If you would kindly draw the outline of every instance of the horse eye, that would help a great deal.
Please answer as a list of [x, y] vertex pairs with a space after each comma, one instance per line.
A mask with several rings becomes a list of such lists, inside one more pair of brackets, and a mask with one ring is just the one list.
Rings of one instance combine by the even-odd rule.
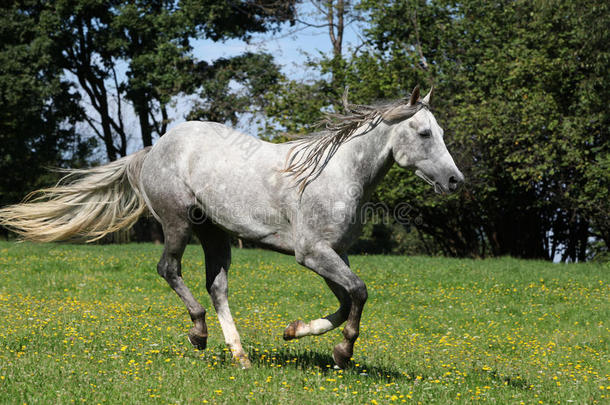
[[419, 132], [419, 135], [422, 137], [427, 138], [431, 137], [432, 134], [430, 130], [428, 130], [430, 129]]

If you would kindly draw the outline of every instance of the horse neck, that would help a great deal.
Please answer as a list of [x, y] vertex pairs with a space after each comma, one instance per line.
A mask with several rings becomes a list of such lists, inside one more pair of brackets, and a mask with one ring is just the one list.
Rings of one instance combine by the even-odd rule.
[[348, 170], [351, 182], [357, 182], [361, 184], [365, 195], [369, 196], [385, 175], [393, 163], [393, 159], [389, 145], [390, 127], [386, 124], [381, 122], [372, 129], [355, 135], [348, 141], [340, 147], [338, 153], [342, 154], [340, 161], [351, 169]]

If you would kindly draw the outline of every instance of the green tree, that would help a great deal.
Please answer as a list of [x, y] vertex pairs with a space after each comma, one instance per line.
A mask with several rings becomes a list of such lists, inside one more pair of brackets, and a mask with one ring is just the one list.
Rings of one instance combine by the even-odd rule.
[[41, 9], [35, 1], [19, 1], [0, 5], [0, 103], [0, 170], [4, 174], [0, 178], [0, 205], [17, 202], [33, 189], [54, 180], [57, 176], [46, 173], [49, 166], [83, 166], [93, 145], [82, 141], [73, 126], [82, 116], [82, 112], [78, 105], [79, 97], [72, 85], [62, 77], [63, 73], [58, 64], [58, 55], [51, 41], [40, 29]]
[[[386, 2], [363, 0], [356, 7], [370, 22], [364, 36], [364, 45], [347, 57], [342, 65], [333, 64], [330, 57], [319, 62], [320, 71], [337, 68], [356, 102], [400, 97], [416, 83], [435, 85], [437, 95], [433, 100], [435, 112], [446, 132], [446, 142], [469, 181], [462, 193], [447, 198], [434, 195], [428, 187], [412, 175], [394, 167], [374, 197], [391, 205], [407, 200], [422, 223], [415, 225], [430, 252], [441, 251], [446, 254], [475, 256], [502, 255], [551, 259], [561, 252], [563, 260], [585, 260], [591, 236], [608, 243], [609, 187], [610, 183], [608, 122], [610, 117], [606, 104], [610, 87], [608, 53], [610, 16], [608, 4], [600, 1], [445, 1], [410, 0]], [[276, 119], [292, 107], [288, 104], [272, 112]], [[320, 101], [325, 108], [334, 108], [321, 96]]]
[[215, 77], [209, 73], [210, 65], [205, 69], [193, 58], [191, 41], [198, 38], [221, 40], [232, 38], [248, 39], [252, 32], [265, 32], [292, 18], [294, 1], [282, 2], [258, 0], [231, 1], [142, 1], [61, 0], [50, 2], [40, 0], [37, 4], [41, 11], [41, 29], [62, 52], [61, 68], [73, 74], [97, 115], [84, 117], [97, 137], [104, 143], [108, 160], [113, 160], [127, 153], [127, 145], [130, 135], [124, 121], [126, 101], [130, 103], [138, 119], [143, 146], [151, 146], [154, 134], [162, 136], [171, 118], [168, 114], [168, 105], [175, 96], [181, 93], [193, 94], [201, 84], [197, 79]]
[[280, 68], [274, 63], [272, 55], [266, 54], [248, 53], [227, 59], [223, 58], [217, 60], [212, 64], [200, 63], [201, 68], [198, 77], [202, 83], [198, 101], [188, 115], [186, 119], [199, 120], [206, 120], [218, 122], [226, 122], [233, 125], [237, 124], [241, 114], [248, 113], [252, 116], [252, 120], [259, 118], [267, 104], [265, 96], [271, 87], [275, 86], [281, 77]]
[[[589, 235], [596, 235], [607, 241], [608, 201], [608, 112], [601, 101], [608, 98], [608, 53], [607, 46], [610, 15], [607, 3], [594, 1], [567, 2], [481, 2], [477, 1], [447, 2], [396, 2], [393, 7], [378, 8], [373, 1], [365, 3], [374, 21], [367, 37], [381, 49], [374, 58], [389, 66], [410, 66], [415, 72], [417, 66], [410, 55], [420, 46], [428, 67], [429, 77], [435, 80], [441, 96], [437, 101], [442, 121], [448, 131], [447, 141], [456, 153], [471, 182], [461, 196], [432, 204], [422, 201], [417, 204], [424, 214], [423, 230], [429, 234], [442, 233], [436, 240], [444, 244], [455, 239], [444, 251], [461, 254], [470, 247], [472, 254], [510, 254], [515, 256], [552, 258], [562, 246], [565, 260], [585, 260]], [[417, 25], [400, 24], [404, 16], [418, 16]], [[408, 77], [407, 73], [390, 68], [392, 73], [384, 77]], [[446, 224], [438, 224], [435, 218], [442, 218]], [[414, 27], [419, 27], [420, 44]]]
[[360, 20], [360, 15], [355, 6], [356, 2], [345, 0], [311, 0], [305, 3], [311, 6], [314, 11], [308, 13], [302, 12], [294, 19], [299, 25], [298, 29], [308, 28], [323, 29], [328, 33], [328, 37], [331, 47], [331, 55], [309, 56], [305, 67], [320, 71], [321, 78], [305, 81], [295, 80], [282, 76], [278, 83], [271, 88], [266, 97], [265, 112], [269, 119], [263, 131], [262, 136], [275, 142], [281, 142], [287, 140], [291, 135], [308, 133], [319, 129], [316, 124], [321, 120], [323, 111], [342, 109], [340, 99], [346, 84], [345, 79], [344, 39], [346, 27], [356, 21]]
[[[260, 0], [223, 1], [163, 0], [138, 1], [64, 0], [31, 0], [12, 2], [4, 6], [0, 29], [3, 36], [1, 56], [5, 62], [1, 80], [3, 102], [1, 155], [3, 167], [28, 168], [11, 178], [22, 187], [9, 187], [14, 181], [7, 178], [1, 191], [10, 190], [20, 197], [32, 188], [33, 170], [45, 164], [56, 166], [75, 151], [83, 158], [94, 142], [80, 143], [73, 129], [76, 121], [85, 120], [95, 138], [101, 141], [109, 161], [127, 154], [132, 129], [124, 121], [127, 111], [132, 108], [139, 121], [139, 133], [144, 146], [150, 146], [155, 135], [162, 136], [172, 118], [168, 113], [168, 107], [174, 98], [181, 93], [194, 94], [203, 86], [201, 93], [208, 98], [220, 96], [220, 92], [205, 91], [215, 86], [209, 80], [223, 80], [227, 63], [221, 61], [209, 65], [194, 59], [191, 42], [196, 39], [206, 38], [218, 41], [230, 38], [248, 39], [253, 32], [268, 32], [293, 17], [294, 1], [283, 2]], [[263, 70], [262, 63], [269, 62], [269, 57], [248, 54], [231, 61], [234, 79], [241, 82], [255, 99], [261, 100], [262, 79], [273, 80], [273, 70], [260, 74]], [[242, 99], [240, 105], [232, 105], [227, 115], [233, 117], [247, 107]], [[244, 74], [259, 75], [255, 80], [242, 78]], [[71, 79], [78, 84], [78, 91], [74, 88]], [[217, 106], [223, 103], [208, 99]]]
[[[246, 54], [229, 61], [221, 60], [211, 64], [194, 61], [190, 40], [203, 37], [217, 41], [233, 38], [249, 39], [252, 33], [272, 30], [293, 17], [294, 1], [283, 2], [259, 0], [233, 1], [167, 1], [123, 2], [118, 8], [113, 27], [117, 35], [117, 46], [120, 50], [122, 58], [129, 62], [128, 79], [125, 85], [128, 97], [132, 102], [138, 116], [144, 146], [151, 146], [153, 132], [160, 136], [165, 132], [168, 121], [167, 105], [178, 92], [194, 93], [199, 86], [204, 86], [200, 92], [205, 98], [203, 102], [229, 109], [217, 112], [234, 118], [237, 112], [245, 112], [248, 106], [242, 102], [237, 105], [224, 102], [225, 94], [212, 88], [227, 90], [228, 71], [234, 72], [232, 79], [239, 81], [243, 85], [250, 85], [250, 97], [262, 90], [256, 84], [278, 74], [271, 72], [259, 80], [255, 75], [263, 71], [262, 66], [266, 56]], [[160, 117], [156, 117], [156, 112], [160, 112]]]

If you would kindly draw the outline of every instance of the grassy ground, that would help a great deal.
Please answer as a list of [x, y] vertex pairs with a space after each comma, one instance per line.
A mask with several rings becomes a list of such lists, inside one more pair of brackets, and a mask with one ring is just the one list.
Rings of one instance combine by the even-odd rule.
[[[320, 278], [296, 265], [291, 257], [257, 250], [235, 250], [230, 282], [232, 307], [245, 347], [253, 361], [253, 369], [241, 370], [232, 365], [213, 309], [207, 314], [210, 336], [206, 352], [193, 350], [185, 337], [191, 323], [181, 302], [154, 270], [162, 247], [149, 245], [100, 246], [44, 245], [0, 243], [0, 403], [294, 403], [471, 403], [485, 401], [499, 403], [610, 403], [610, 264], [561, 265], [506, 259], [477, 261], [437, 258], [364, 256], [351, 258], [352, 266], [368, 284], [369, 296], [352, 367], [344, 371], [332, 369], [331, 349], [341, 338], [339, 330], [289, 343], [281, 339], [284, 326], [294, 319], [312, 320], [338, 305]], [[204, 287], [203, 257], [198, 246], [188, 246], [183, 269], [186, 281], [207, 309], [211, 306]]]

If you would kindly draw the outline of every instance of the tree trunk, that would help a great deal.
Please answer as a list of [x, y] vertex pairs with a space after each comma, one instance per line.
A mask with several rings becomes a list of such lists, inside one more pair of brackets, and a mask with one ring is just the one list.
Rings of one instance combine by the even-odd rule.
[[139, 92], [133, 99], [134, 107], [135, 111], [138, 116], [140, 126], [142, 143], [144, 147], [152, 146], [152, 126], [149, 120], [150, 109], [146, 95], [144, 92]]

